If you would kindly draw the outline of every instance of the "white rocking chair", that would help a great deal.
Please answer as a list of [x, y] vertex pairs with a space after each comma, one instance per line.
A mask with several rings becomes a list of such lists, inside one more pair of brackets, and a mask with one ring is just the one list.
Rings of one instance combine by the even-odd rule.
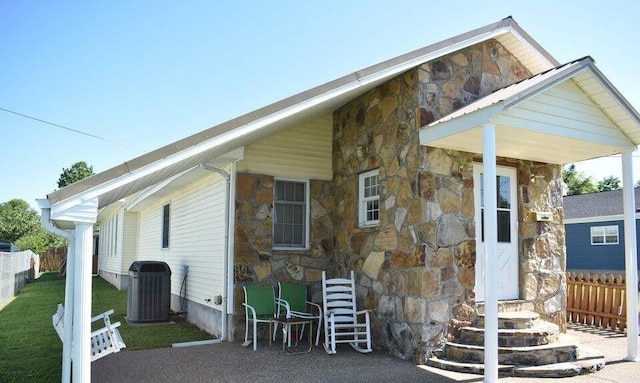
[[[348, 343], [356, 350], [362, 353], [367, 353], [372, 351], [371, 344], [371, 338], [369, 310], [365, 310], [357, 311], [356, 306], [355, 283], [354, 274], [352, 270], [351, 275], [351, 279], [337, 278], [331, 279], [326, 279], [326, 274], [323, 270], [322, 280], [325, 327], [325, 340], [324, 345], [325, 351], [329, 354], [336, 354], [336, 344], [341, 343]], [[364, 318], [364, 322], [359, 322], [358, 317]]]

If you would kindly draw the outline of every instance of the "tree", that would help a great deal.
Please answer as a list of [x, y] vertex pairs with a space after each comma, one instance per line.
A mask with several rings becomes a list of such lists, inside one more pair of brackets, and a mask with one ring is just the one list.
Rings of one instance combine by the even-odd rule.
[[27, 202], [21, 199], [14, 199], [7, 202], [0, 204], [0, 239], [6, 240], [12, 242], [22, 250], [30, 250], [37, 254], [45, 251], [50, 247], [61, 247], [66, 246], [66, 240], [63, 238], [48, 232], [40, 225], [40, 218], [37, 212], [29, 206]]
[[599, 192], [606, 191], [619, 190], [620, 188], [620, 183], [621, 183], [620, 179], [614, 176], [610, 176], [605, 178], [598, 182], [597, 187]]
[[563, 180], [567, 187], [567, 195], [572, 195], [585, 194], [589, 193], [598, 192], [598, 187], [594, 183], [591, 177], [586, 176], [583, 172], [577, 172], [575, 164], [571, 164], [568, 168], [563, 169], [562, 174]]
[[30, 250], [37, 254], [45, 252], [51, 247], [67, 247], [67, 241], [63, 238], [47, 231], [39, 225], [34, 232], [20, 238], [15, 242], [16, 246], [22, 250]]
[[90, 176], [94, 175], [93, 168], [83, 161], [75, 162], [70, 168], [63, 168], [63, 169], [58, 181], [58, 187], [61, 188], [81, 180]]
[[0, 239], [6, 240], [11, 242], [15, 242], [20, 238], [33, 233], [40, 225], [40, 220], [36, 211], [31, 208], [27, 202], [21, 199], [13, 199], [0, 205]]

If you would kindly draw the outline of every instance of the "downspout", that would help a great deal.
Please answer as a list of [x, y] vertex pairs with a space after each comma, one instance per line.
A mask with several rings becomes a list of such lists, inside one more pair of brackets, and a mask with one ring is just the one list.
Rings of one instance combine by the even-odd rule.
[[229, 207], [230, 203], [230, 184], [231, 178], [229, 173], [224, 170], [220, 169], [204, 163], [197, 166], [208, 171], [214, 172], [222, 176], [225, 180], [225, 211], [224, 215], [225, 219], [225, 226], [224, 231], [225, 235], [224, 242], [223, 271], [223, 282], [222, 305], [222, 319], [221, 340], [226, 341], [228, 337], [227, 333], [228, 331], [228, 316], [227, 312], [228, 294], [228, 275], [227, 271], [229, 263], [229, 215], [230, 211]]
[[73, 330], [72, 320], [74, 308], [74, 299], [75, 257], [75, 237], [71, 232], [58, 228], [51, 223], [50, 216], [51, 203], [46, 199], [38, 199], [37, 201], [42, 211], [41, 216], [41, 224], [47, 231], [60, 236], [66, 239], [68, 244], [67, 253], [65, 291], [64, 308], [65, 308], [63, 320], [64, 327], [63, 338], [62, 373], [61, 382], [66, 383], [71, 381], [71, 360], [72, 328]]

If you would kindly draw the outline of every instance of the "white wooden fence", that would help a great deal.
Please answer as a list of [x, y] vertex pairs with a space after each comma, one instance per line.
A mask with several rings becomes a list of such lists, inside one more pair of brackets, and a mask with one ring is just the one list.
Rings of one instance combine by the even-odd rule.
[[11, 301], [11, 300], [24, 286], [29, 278], [34, 278], [39, 276], [39, 256], [30, 251], [23, 251], [21, 252], [0, 252], [0, 310]]

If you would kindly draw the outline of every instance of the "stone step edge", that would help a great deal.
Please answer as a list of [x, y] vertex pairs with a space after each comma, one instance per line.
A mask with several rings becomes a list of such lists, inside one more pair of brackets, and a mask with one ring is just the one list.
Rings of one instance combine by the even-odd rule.
[[[480, 363], [475, 363], [461, 362], [439, 357], [434, 355], [426, 360], [426, 365], [444, 370], [466, 373], [483, 374], [484, 372], [484, 364]], [[509, 365], [499, 364], [498, 367], [499, 374], [506, 375], [511, 375], [515, 366]]]
[[[538, 313], [531, 311], [515, 311], [511, 312], [497, 312], [498, 320], [535, 320], [540, 318], [540, 315]], [[485, 318], [487, 314], [478, 314], [478, 318]]]
[[[533, 327], [518, 329], [510, 329], [498, 328], [498, 335], [512, 333], [524, 334], [538, 332], [547, 332], [548, 334], [552, 334], [559, 333], [559, 327], [555, 324], [548, 322], [541, 321], [537, 326]], [[470, 326], [460, 327], [460, 331], [470, 331], [476, 333], [484, 332], [486, 330], [481, 327]]]
[[[540, 366], [528, 366], [498, 365], [498, 373], [503, 376], [531, 377], [536, 378], [555, 378], [582, 375], [595, 372], [603, 368], [605, 364], [604, 357], [599, 359], [579, 360], [572, 362], [557, 363]], [[432, 356], [425, 362], [429, 366], [450, 371], [465, 373], [484, 374], [484, 364], [459, 362]]]
[[[501, 312], [532, 311], [534, 311], [534, 306], [533, 302], [519, 299], [513, 300], [502, 300], [498, 301], [498, 311]], [[479, 314], [484, 314], [485, 302], [476, 302], [476, 306]]]
[[[537, 351], [557, 349], [569, 347], [576, 349], [579, 347], [576, 343], [570, 342], [557, 341], [552, 343], [548, 344], [533, 346], [510, 346], [506, 347], [500, 346], [498, 348], [498, 352], [520, 352], [518, 353], [527, 352], [533, 352]], [[467, 349], [473, 351], [480, 351], [484, 352], [484, 346], [473, 345], [460, 343], [454, 341], [450, 341], [445, 343], [445, 347], [452, 347], [462, 349]]]

